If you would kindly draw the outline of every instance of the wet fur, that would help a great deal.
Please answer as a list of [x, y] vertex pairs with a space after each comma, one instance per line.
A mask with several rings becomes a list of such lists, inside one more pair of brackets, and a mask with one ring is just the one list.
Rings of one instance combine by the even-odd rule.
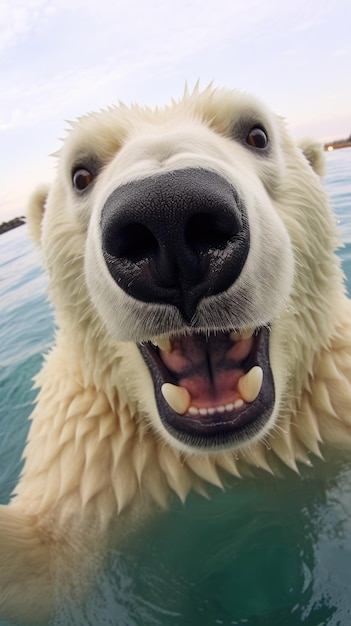
[[[180, 102], [156, 111], [121, 106], [84, 117], [75, 123], [60, 153], [57, 178], [49, 190], [43, 187], [33, 196], [29, 212], [31, 232], [42, 250], [44, 264], [50, 276], [50, 296], [56, 310], [57, 331], [55, 344], [35, 382], [39, 390], [24, 455], [26, 463], [10, 504], [0, 507], [0, 616], [21, 620], [48, 620], [61, 587], [78, 588], [83, 571], [89, 577], [89, 562], [107, 550], [109, 544], [122, 539], [153, 508], [166, 507], [173, 493], [184, 502], [190, 489], [206, 494], [206, 483], [222, 486], [223, 470], [233, 475], [243, 475], [251, 464], [273, 474], [281, 462], [298, 471], [298, 462], [310, 463], [326, 444], [351, 447], [351, 309], [343, 285], [343, 276], [335, 251], [337, 244], [335, 221], [317, 172], [321, 173], [321, 151], [312, 143], [304, 141], [303, 151], [290, 140], [282, 120], [267, 112], [257, 101], [239, 93], [208, 89], [203, 92], [186, 93]], [[262, 309], [272, 307], [271, 357], [277, 391], [277, 406], [269, 427], [260, 440], [239, 449], [206, 454], [177, 446], [164, 430], [158, 418], [150, 375], [132, 338], [144, 339], [161, 332], [165, 317], [119, 293], [121, 313], [117, 330], [108, 318], [108, 294], [102, 317], [93, 286], [88, 289], [86, 275], [99, 260], [97, 251], [91, 260], [83, 258], [86, 245], [96, 246], [98, 214], [92, 213], [92, 199], [75, 197], [70, 186], [70, 166], [75, 154], [89, 151], [93, 145], [105, 167], [93, 198], [96, 207], [116, 185], [153, 171], [155, 152], [171, 168], [186, 163], [198, 164], [201, 160], [220, 172], [222, 155], [211, 161], [206, 148], [225, 155], [224, 175], [230, 176], [230, 160], [241, 154], [241, 166], [234, 176], [249, 198], [244, 175], [269, 208], [271, 226], [286, 234], [292, 253], [284, 262], [291, 265], [291, 285], [275, 285], [285, 293], [267, 301], [261, 295]], [[229, 130], [248, 108], [265, 117], [275, 144], [273, 153], [267, 161], [247, 154], [242, 146], [233, 148]], [[177, 136], [190, 138], [182, 146], [182, 156], [177, 157]], [[210, 321], [205, 302], [201, 324]], [[216, 322], [223, 326], [232, 321], [219, 316]], [[255, 323], [261, 311], [252, 311]], [[168, 327], [178, 320], [166, 320]]]

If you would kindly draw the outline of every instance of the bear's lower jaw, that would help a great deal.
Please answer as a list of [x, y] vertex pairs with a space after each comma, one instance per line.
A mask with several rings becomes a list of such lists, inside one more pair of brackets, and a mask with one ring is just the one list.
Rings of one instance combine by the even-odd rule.
[[254, 331], [236, 332], [189, 333], [182, 336], [160, 337], [139, 346], [152, 378], [159, 417], [165, 430], [188, 449], [205, 449], [209, 451], [219, 449], [238, 448], [260, 438], [265, 432], [275, 404], [274, 382], [269, 359], [269, 329], [265, 327]]

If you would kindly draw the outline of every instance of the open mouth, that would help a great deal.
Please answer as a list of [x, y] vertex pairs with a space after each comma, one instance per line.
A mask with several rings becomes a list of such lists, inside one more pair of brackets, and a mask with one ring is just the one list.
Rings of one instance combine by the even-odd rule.
[[236, 332], [212, 332], [208, 334], [195, 332], [177, 336], [161, 336], [139, 346], [152, 377], [158, 410], [163, 426], [175, 438], [193, 448], [223, 448], [231, 446], [236, 447], [257, 437], [269, 420], [274, 406], [275, 397], [273, 377], [269, 359], [269, 329], [264, 327], [259, 329]]

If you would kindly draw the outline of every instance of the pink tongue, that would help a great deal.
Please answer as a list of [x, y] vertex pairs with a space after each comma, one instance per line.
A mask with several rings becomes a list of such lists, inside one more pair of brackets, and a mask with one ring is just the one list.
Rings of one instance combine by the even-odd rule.
[[213, 379], [196, 376], [179, 379], [179, 385], [187, 389], [191, 397], [193, 406], [200, 407], [216, 406], [225, 405], [234, 401], [240, 397], [237, 391], [237, 385], [239, 378], [244, 374], [244, 370], [225, 370], [221, 372]]

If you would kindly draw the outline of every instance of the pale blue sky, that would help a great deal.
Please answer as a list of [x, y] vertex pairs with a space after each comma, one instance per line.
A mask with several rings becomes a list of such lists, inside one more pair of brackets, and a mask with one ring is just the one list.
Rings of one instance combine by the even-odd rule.
[[203, 88], [212, 80], [215, 85], [246, 90], [256, 94], [277, 113], [287, 118], [291, 132], [298, 138], [307, 134], [323, 141], [349, 135], [351, 131], [351, 4], [347, 0], [180, 0], [0, 0], [0, 221], [24, 212], [28, 196], [35, 185], [53, 178], [54, 159], [47, 156], [60, 146], [58, 138], [64, 136], [65, 120], [74, 118], [83, 113], [121, 101], [153, 105], [166, 103], [182, 94], [185, 81], [192, 87], [199, 78]]

